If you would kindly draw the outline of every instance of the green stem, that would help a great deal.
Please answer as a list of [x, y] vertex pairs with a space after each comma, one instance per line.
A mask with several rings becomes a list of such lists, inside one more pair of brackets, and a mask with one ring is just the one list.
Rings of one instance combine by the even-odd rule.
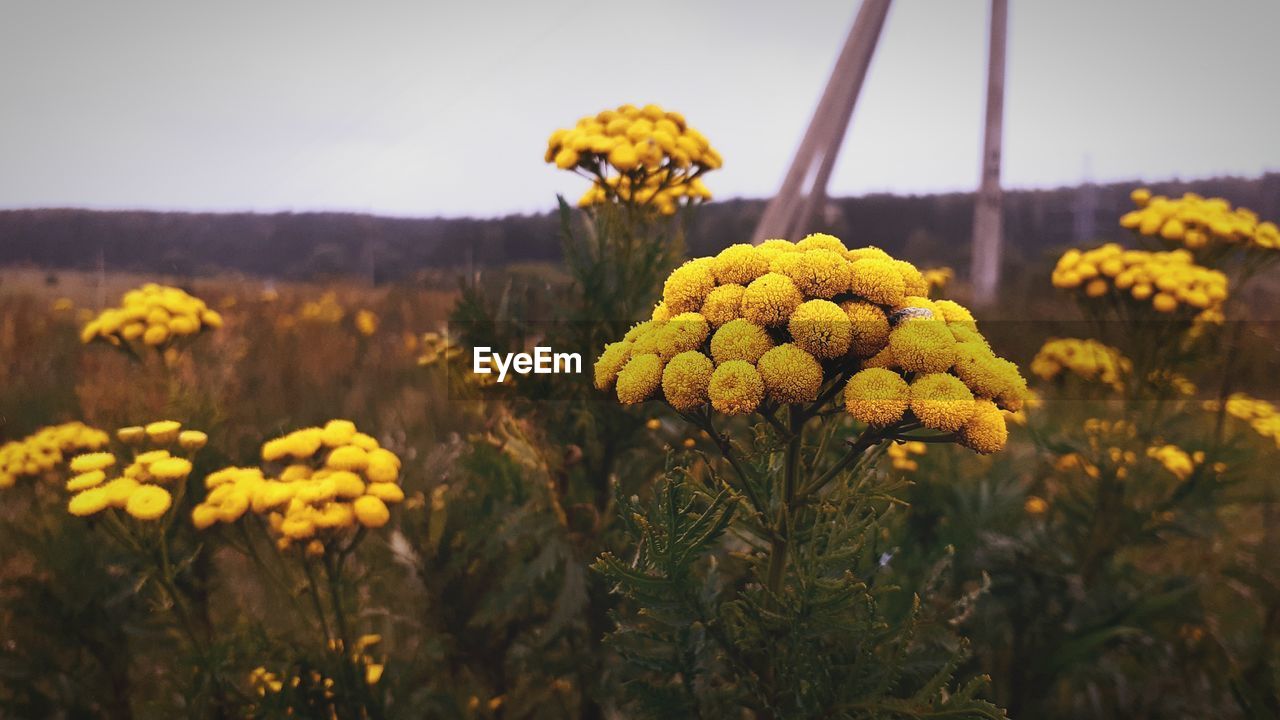
[[790, 510], [795, 494], [799, 466], [801, 443], [801, 434], [797, 425], [798, 417], [793, 412], [790, 417], [791, 433], [786, 446], [782, 497], [770, 545], [770, 554], [767, 572], [767, 587], [774, 596], [780, 596], [783, 588], [789, 543], [790, 531]]

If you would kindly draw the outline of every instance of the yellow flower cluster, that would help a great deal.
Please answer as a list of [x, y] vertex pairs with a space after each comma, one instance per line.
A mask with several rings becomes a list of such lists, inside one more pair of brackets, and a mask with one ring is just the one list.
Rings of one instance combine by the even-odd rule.
[[173, 504], [173, 495], [166, 486], [173, 486], [180, 494], [183, 484], [194, 468], [189, 458], [173, 454], [172, 450], [180, 449], [192, 452], [201, 448], [207, 441], [207, 435], [201, 431], [181, 429], [181, 424], [171, 420], [159, 420], [143, 426], [130, 426], [117, 431], [118, 439], [132, 447], [132, 461], [116, 473], [117, 455], [110, 452], [97, 452], [79, 455], [71, 460], [68, 468], [75, 474], [66, 484], [67, 491], [73, 494], [66, 507], [70, 514], [80, 517], [92, 516], [107, 510], [122, 510], [128, 515], [140, 521], [153, 521], [164, 517]]
[[908, 441], [906, 442], [894, 443], [889, 445], [886, 452], [894, 469], [906, 472], [912, 472], [918, 470], [920, 464], [911, 456], [920, 456], [925, 454], [927, 447], [926, 443], [918, 441]]
[[299, 316], [304, 320], [330, 324], [340, 323], [346, 313], [345, 309], [339, 301], [335, 292], [327, 291], [318, 299], [305, 302], [299, 310]]
[[110, 443], [107, 433], [77, 421], [41, 428], [34, 433], [18, 440], [7, 442], [0, 446], [0, 489], [11, 487], [22, 477], [37, 477], [53, 470], [69, 456], [85, 450], [98, 450]]
[[[383, 640], [379, 634], [362, 635], [356, 642], [352, 659], [358, 667], [363, 667], [365, 682], [369, 685], [377, 684], [381, 679], [385, 666], [376, 660], [366, 651]], [[286, 681], [280, 675], [260, 665], [249, 673], [248, 684], [259, 697], [280, 693], [285, 689]], [[312, 670], [307, 677], [294, 675], [286, 682], [290, 688], [300, 688], [306, 681], [310, 690], [322, 689], [325, 699], [333, 699], [334, 679], [326, 677], [317, 670]]]
[[1138, 250], [1126, 250], [1117, 244], [1109, 243], [1089, 251], [1069, 250], [1059, 260], [1052, 274], [1053, 286], [1063, 289], [1079, 289], [1086, 298], [1114, 297], [1143, 304], [1148, 302], [1160, 313], [1172, 313], [1183, 307], [1199, 313], [1216, 311], [1228, 295], [1228, 281], [1223, 273], [1195, 264], [1190, 252], [1180, 249], [1168, 252], [1153, 252]]
[[641, 108], [629, 104], [580, 119], [573, 128], [555, 130], [549, 138], [544, 159], [562, 169], [580, 172], [592, 178], [594, 186], [579, 200], [582, 207], [616, 201], [639, 205], [650, 205], [667, 214], [673, 213], [680, 197], [695, 201], [709, 199], [710, 194], [698, 178], [702, 173], [722, 167], [722, 158], [703, 134], [688, 125], [682, 115], [651, 104]]
[[948, 267], [938, 267], [923, 270], [922, 272], [929, 289], [931, 295], [934, 290], [940, 290], [945, 288], [954, 278], [954, 272], [952, 268]]
[[123, 295], [120, 307], [104, 310], [81, 329], [81, 340], [85, 343], [100, 340], [119, 347], [137, 341], [147, 346], [162, 348], [180, 340], [198, 335], [203, 331], [220, 328], [223, 323], [221, 314], [207, 307], [205, 302], [177, 288], [148, 283]]
[[371, 436], [359, 432], [352, 421], [336, 419], [321, 427], [304, 428], [264, 443], [261, 456], [267, 468], [280, 468], [275, 474], [258, 467], [227, 467], [206, 477], [207, 498], [192, 510], [193, 525], [202, 530], [219, 523], [235, 523], [248, 511], [265, 517], [282, 550], [295, 542], [306, 543], [306, 552], [321, 555], [330, 541], [357, 527], [378, 528], [390, 521], [389, 505], [401, 502], [405, 495], [399, 483], [401, 460]]
[[1260, 221], [1257, 214], [1246, 208], [1234, 208], [1227, 200], [1220, 198], [1206, 198], [1190, 192], [1177, 199], [1152, 194], [1148, 189], [1140, 188], [1131, 192], [1131, 199], [1138, 208], [1120, 217], [1120, 225], [1148, 237], [1155, 237], [1196, 250], [1218, 245], [1274, 250], [1280, 249], [1280, 228], [1274, 222]]
[[[1263, 437], [1271, 439], [1280, 447], [1280, 410], [1271, 402], [1242, 393], [1232, 393], [1225, 402], [1225, 412], [1231, 416], [1248, 423], [1253, 430]], [[1211, 412], [1216, 412], [1220, 409], [1218, 400], [1212, 400], [1204, 402], [1204, 408]]]
[[354, 320], [356, 329], [360, 334], [367, 337], [371, 336], [377, 332], [379, 325], [379, 319], [376, 313], [368, 309], [359, 309], [355, 315]]
[[1031, 372], [1049, 382], [1067, 373], [1076, 375], [1087, 381], [1105, 384], [1118, 391], [1122, 389], [1125, 378], [1132, 368], [1132, 363], [1116, 349], [1092, 339], [1060, 338], [1050, 338], [1039, 350], [1030, 365]]
[[967, 308], [949, 300], [929, 300], [927, 279], [912, 265], [873, 247], [850, 250], [833, 235], [813, 234], [795, 243], [772, 239], [759, 246], [733, 245], [714, 257], [693, 259], [671, 273], [650, 319], [633, 327], [620, 341], [607, 345], [595, 365], [595, 386], [601, 390], [614, 390], [620, 402], [629, 406], [660, 395], [679, 412], [710, 405], [716, 412], [733, 415], [754, 413], [765, 401], [779, 405], [812, 403], [843, 384], [845, 407], [857, 420], [880, 427], [915, 421], [931, 429], [955, 432], [962, 443], [983, 453], [1002, 448], [1008, 435], [1001, 409], [1018, 410], [1028, 390], [1015, 364], [994, 354]]
[[1166, 444], [1157, 446], [1152, 446], [1147, 449], [1147, 456], [1157, 461], [1167, 470], [1180, 480], [1185, 480], [1193, 473], [1197, 465], [1203, 462], [1205, 456], [1201, 450], [1190, 454], [1176, 445]]
[[668, 173], [654, 173], [635, 180], [633, 175], [613, 175], [596, 182], [581, 196], [578, 203], [581, 208], [606, 204], [614, 197], [622, 202], [641, 206], [650, 205], [662, 215], [675, 215], [682, 197], [693, 203], [711, 199], [711, 193], [700, 178], [696, 177], [674, 182]]

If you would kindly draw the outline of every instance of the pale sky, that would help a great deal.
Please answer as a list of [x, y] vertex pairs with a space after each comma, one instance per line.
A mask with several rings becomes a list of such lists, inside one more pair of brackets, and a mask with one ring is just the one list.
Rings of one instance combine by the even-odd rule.
[[[585, 181], [541, 163], [546, 135], [586, 114], [627, 102], [654, 102], [680, 111], [722, 151], [726, 165], [706, 179], [716, 198], [768, 196], [777, 189], [858, 7], [858, 0], [809, 2], [547, 0], [543, 2], [332, 2], [221, 0], [216, 2], [0, 0], [0, 208], [61, 206], [211, 210], [344, 210], [402, 215], [493, 215], [550, 210], [558, 191], [576, 199]], [[1280, 169], [1280, 94], [1275, 37], [1280, 25], [1280, 3], [1273, 0], [1011, 0], [1004, 177], [1008, 187], [1046, 187], [1077, 182], [1257, 174]], [[914, 193], [971, 189], [977, 182], [986, 57], [987, 0], [895, 0], [829, 189], [834, 196], [883, 191]]]

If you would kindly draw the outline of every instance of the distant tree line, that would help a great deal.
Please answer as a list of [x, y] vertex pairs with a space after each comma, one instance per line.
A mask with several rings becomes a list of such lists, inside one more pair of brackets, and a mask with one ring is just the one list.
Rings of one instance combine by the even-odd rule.
[[[55, 269], [97, 269], [199, 276], [230, 272], [294, 279], [353, 274], [383, 282], [404, 279], [423, 269], [452, 269], [559, 260], [559, 219], [552, 213], [486, 219], [396, 218], [344, 213], [193, 213], [50, 208], [0, 211], [0, 265], [24, 265]], [[875, 244], [898, 256], [929, 265], [949, 265], [961, 271], [967, 267], [973, 206], [971, 192], [912, 196], [880, 194], [830, 200], [812, 229], [834, 233], [851, 244]], [[1042, 190], [1018, 190], [1005, 193], [1006, 263], [1012, 266], [1037, 261], [1067, 245], [1121, 237], [1116, 218], [1131, 207], [1127, 195], [1136, 182]], [[730, 244], [746, 241], [764, 209], [763, 200], [726, 200], [702, 207], [693, 217], [687, 243], [691, 255], [711, 254]], [[1180, 193], [1186, 190], [1221, 196], [1270, 218], [1280, 217], [1280, 172], [1253, 179], [1226, 178], [1152, 184], [1157, 192]]]

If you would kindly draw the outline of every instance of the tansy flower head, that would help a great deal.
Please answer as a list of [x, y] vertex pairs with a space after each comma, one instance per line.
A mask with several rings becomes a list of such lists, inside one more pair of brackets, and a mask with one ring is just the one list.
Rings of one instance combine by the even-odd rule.
[[675, 314], [699, 310], [707, 295], [715, 285], [715, 279], [712, 268], [714, 261], [709, 257], [689, 261], [672, 272], [665, 283], [663, 291], [663, 302], [670, 311]]
[[754, 246], [747, 244], [734, 244], [724, 249], [715, 257], [713, 267], [716, 280], [722, 285], [733, 284], [744, 286], [769, 271], [769, 260]]
[[713, 289], [707, 296], [701, 309], [701, 314], [713, 328], [718, 328], [731, 321], [741, 317], [741, 303], [745, 290], [744, 286], [736, 284], [723, 284]]
[[137, 488], [130, 496], [125, 507], [125, 511], [134, 518], [145, 521], [156, 520], [165, 514], [171, 505], [172, 498], [169, 492], [163, 488], [153, 485], [144, 485]]
[[954, 363], [956, 342], [950, 329], [941, 320], [926, 320], [920, 319], [901, 322], [890, 332], [888, 344], [896, 360], [905, 371], [921, 373], [938, 373], [947, 371]]
[[816, 250], [820, 249], [838, 253], [842, 256], [849, 250], [840, 239], [829, 234], [823, 233], [813, 233], [806, 236], [796, 243], [796, 249], [803, 251]]
[[960, 429], [960, 441], [967, 447], [981, 454], [990, 454], [1003, 449], [1007, 441], [1008, 431], [1003, 412], [990, 400], [980, 399], [975, 402], [973, 414]]
[[792, 315], [788, 325], [788, 329], [797, 346], [816, 357], [826, 359], [838, 358], [847, 354], [852, 342], [853, 330], [849, 315], [839, 306], [827, 300], [815, 299], [801, 304]]
[[763, 380], [754, 366], [742, 360], [731, 360], [719, 365], [712, 374], [708, 392], [713, 407], [716, 411], [729, 415], [748, 414], [756, 410], [763, 398], [764, 392]]
[[658, 355], [651, 353], [633, 356], [617, 376], [617, 395], [620, 402], [625, 405], [635, 404], [646, 400], [656, 392], [661, 383], [663, 364]]
[[817, 359], [810, 353], [792, 343], [787, 343], [768, 350], [760, 357], [757, 366], [767, 395], [778, 402], [788, 404], [812, 402], [817, 398], [823, 379], [823, 369]]
[[685, 351], [673, 357], [662, 372], [662, 390], [667, 402], [674, 408], [681, 411], [688, 411], [706, 403], [708, 399], [708, 389], [714, 367], [711, 359], [696, 351]]
[[925, 427], [942, 431], [956, 431], [961, 429], [973, 415], [976, 405], [972, 392], [957, 377], [944, 373], [923, 374], [910, 384], [910, 408]]
[[594, 385], [599, 390], [607, 390], [612, 388], [617, 379], [619, 372], [629, 359], [632, 342], [625, 340], [608, 344], [594, 365]]
[[727, 323], [716, 331], [712, 337], [710, 345], [710, 353], [718, 365], [733, 360], [742, 360], [754, 364], [768, 350], [773, 347], [773, 343], [765, 329], [745, 319], [736, 319]]
[[906, 287], [901, 272], [894, 264], [892, 260], [873, 258], [857, 259], [850, 265], [851, 289], [853, 293], [875, 304], [897, 306], [904, 299]]
[[887, 426], [901, 421], [910, 404], [911, 392], [907, 383], [898, 373], [882, 368], [868, 368], [858, 372], [850, 379], [844, 390], [844, 401], [847, 412], [860, 422], [876, 426]]
[[742, 301], [742, 313], [744, 318], [758, 325], [769, 327], [784, 325], [798, 306], [803, 302], [803, 297], [793, 281], [785, 275], [770, 272], [751, 282], [745, 290]]
[[77, 473], [83, 473], [98, 470], [104, 470], [115, 465], [116, 461], [115, 455], [109, 452], [97, 452], [79, 455], [73, 458], [69, 464], [70, 470]]
[[153, 443], [162, 445], [174, 442], [177, 438], [181, 425], [179, 422], [170, 420], [162, 420], [149, 423], [145, 427], [145, 431], [148, 437]]
[[888, 318], [884, 311], [876, 305], [863, 301], [845, 301], [839, 306], [844, 310], [850, 321], [851, 335], [851, 352], [858, 357], [871, 357], [885, 348], [888, 343], [890, 332], [890, 326]]
[[850, 282], [850, 269], [842, 255], [831, 250], [814, 249], [803, 252], [778, 254], [770, 263], [770, 271], [790, 278], [801, 293], [806, 297], [829, 298], [848, 290]]

